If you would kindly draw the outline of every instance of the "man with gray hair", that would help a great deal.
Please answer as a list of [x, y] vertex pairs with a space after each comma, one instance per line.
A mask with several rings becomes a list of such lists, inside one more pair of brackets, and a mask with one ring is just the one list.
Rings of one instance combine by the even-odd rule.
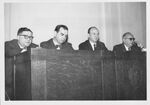
[[113, 52], [114, 52], [116, 56], [121, 56], [126, 54], [130, 52], [133, 53], [137, 53], [138, 54], [142, 51], [143, 47], [140, 43], [136, 42], [133, 34], [129, 32], [127, 32], [123, 34], [122, 39], [122, 43], [114, 46], [113, 48]]

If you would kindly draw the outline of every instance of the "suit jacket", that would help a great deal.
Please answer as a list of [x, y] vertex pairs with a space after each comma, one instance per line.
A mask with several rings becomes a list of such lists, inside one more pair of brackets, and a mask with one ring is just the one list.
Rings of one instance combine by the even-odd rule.
[[115, 55], [119, 57], [119, 56], [122, 57], [120, 56], [124, 57], [128, 57], [135, 56], [137, 53], [138, 55], [141, 54], [141, 48], [139, 47], [135, 44], [132, 46], [130, 51], [126, 51], [124, 44], [123, 43], [121, 44], [116, 45], [113, 47], [113, 51]]
[[[79, 46], [79, 50], [86, 50], [93, 51], [92, 47], [89, 41], [90, 40], [86, 40], [86, 41], [80, 44]], [[104, 43], [99, 41], [97, 41], [96, 48], [95, 50], [107, 50], [107, 48], [106, 48]]]
[[[45, 41], [40, 43], [40, 47], [48, 49], [57, 49], [57, 45], [56, 47], [54, 43], [53, 44], [53, 39], [49, 39], [51, 40]], [[68, 50], [73, 50], [72, 45], [71, 43], [66, 42], [61, 45], [61, 49]]]
[[[6, 101], [8, 99], [12, 100], [17, 99], [17, 100], [21, 99], [22, 100], [27, 99], [31, 99], [30, 84], [31, 79], [30, 74], [31, 65], [30, 58], [30, 49], [33, 48], [38, 47], [38, 45], [31, 43], [29, 47], [27, 47], [27, 51], [22, 53], [21, 52], [22, 49], [20, 48], [18, 44], [18, 40], [15, 39], [10, 41], [5, 42], [5, 97]], [[15, 70], [15, 82], [14, 79], [14, 68]], [[15, 91], [14, 89], [15, 86]], [[14, 95], [15, 93], [15, 97]]]

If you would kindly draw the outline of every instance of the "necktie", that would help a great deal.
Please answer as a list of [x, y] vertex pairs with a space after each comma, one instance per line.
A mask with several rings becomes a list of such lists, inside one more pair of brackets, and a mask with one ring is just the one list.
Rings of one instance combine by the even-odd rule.
[[131, 51], [131, 47], [130, 48], [129, 46], [128, 51]]
[[96, 44], [94, 44], [94, 52], [96, 49]]

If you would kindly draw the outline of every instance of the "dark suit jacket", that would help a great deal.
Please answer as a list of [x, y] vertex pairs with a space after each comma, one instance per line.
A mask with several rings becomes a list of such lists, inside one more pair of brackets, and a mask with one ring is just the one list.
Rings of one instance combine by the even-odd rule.
[[[57, 48], [53, 42], [53, 39], [49, 39], [51, 40], [45, 41], [40, 43], [40, 47], [48, 49], [56, 49]], [[61, 45], [61, 49], [68, 50], [73, 50], [72, 45], [71, 43], [66, 42]]]
[[[18, 40], [15, 39], [10, 41], [5, 42], [5, 92], [6, 100], [9, 99], [13, 100], [15, 99], [19, 100], [20, 99], [22, 100], [27, 99], [31, 99], [30, 84], [30, 74], [31, 76], [30, 71], [31, 66], [30, 57], [30, 49], [33, 48], [38, 47], [38, 45], [31, 43], [31, 44], [28, 48], [27, 46], [27, 51], [22, 53], [21, 52], [22, 49], [20, 48], [18, 44]], [[15, 82], [14, 80], [14, 67], [16, 72], [15, 75]], [[14, 83], [15, 83], [15, 88], [16, 86], [15, 90], [14, 92]], [[15, 96], [14, 98], [14, 93], [15, 91]]]
[[136, 44], [132, 46], [130, 51], [126, 51], [124, 44], [123, 43], [121, 44], [116, 45], [113, 47], [113, 51], [115, 55], [119, 57], [119, 56], [122, 57], [120, 56], [124, 57], [128, 57], [127, 56], [129, 57], [134, 56], [137, 54], [141, 54], [141, 48], [136, 45]]
[[[86, 40], [86, 41], [80, 44], [79, 46], [79, 50], [86, 50], [93, 51], [92, 47], [89, 41], [90, 40]], [[107, 50], [107, 48], [106, 48], [104, 43], [99, 41], [97, 41], [96, 48], [95, 50]]]

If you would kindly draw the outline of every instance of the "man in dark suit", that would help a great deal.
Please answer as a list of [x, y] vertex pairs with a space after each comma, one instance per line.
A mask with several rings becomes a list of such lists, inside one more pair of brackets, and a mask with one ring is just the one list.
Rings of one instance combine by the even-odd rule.
[[14, 39], [10, 41], [6, 41], [5, 44], [5, 99], [8, 100], [18, 100], [31, 99], [31, 88], [30, 84], [31, 78], [30, 70], [31, 66], [30, 57], [30, 49], [38, 47], [38, 45], [32, 43], [33, 36], [33, 32], [29, 29], [25, 27], [19, 29], [17, 35], [17, 39]]
[[106, 52], [107, 48], [106, 49], [105, 44], [103, 42], [99, 41], [99, 32], [98, 28], [94, 27], [90, 27], [88, 30], [89, 37], [88, 40], [87, 40], [79, 45], [79, 50], [87, 50], [92, 51], [101, 50], [105, 50]]
[[54, 38], [51, 39], [47, 41], [41, 42], [40, 45], [42, 48], [51, 49], [55, 49], [59, 50], [63, 49], [68, 50], [73, 50], [72, 45], [72, 44], [67, 42], [68, 40], [68, 27], [64, 25], [57, 25], [54, 31], [55, 33], [55, 34]]
[[123, 56], [121, 57], [125, 56], [124, 57], [128, 55], [129, 55], [133, 54], [131, 55], [140, 54], [142, 52], [143, 46], [141, 44], [134, 41], [135, 39], [132, 33], [128, 32], [127, 32], [123, 34], [122, 39], [123, 42], [120, 44], [116, 45], [113, 47], [113, 51], [116, 56]]

